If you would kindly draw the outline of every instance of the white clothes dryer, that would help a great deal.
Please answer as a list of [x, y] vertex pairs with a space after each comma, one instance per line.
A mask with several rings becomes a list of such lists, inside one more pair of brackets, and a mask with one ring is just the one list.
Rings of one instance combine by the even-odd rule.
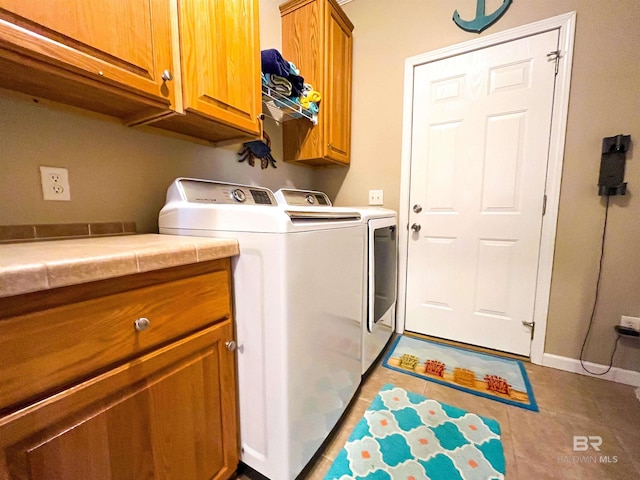
[[397, 214], [394, 210], [376, 207], [334, 207], [326, 194], [320, 191], [292, 189], [280, 189], [274, 193], [279, 204], [286, 208], [312, 208], [317, 210], [348, 211], [358, 211], [367, 227], [367, 233], [363, 247], [367, 261], [363, 270], [365, 289], [365, 307], [363, 311], [362, 332], [362, 375], [366, 374], [388, 344], [395, 330], [397, 291], [398, 249]]
[[273, 193], [265, 188], [178, 177], [168, 188], [166, 203], [159, 215], [159, 233], [238, 239], [241, 254], [232, 259], [240, 413], [241, 461], [271, 480], [290, 480], [298, 476], [336, 424], [354, 396], [361, 379], [361, 328], [364, 288], [362, 276], [365, 261], [363, 247], [365, 228], [361, 214], [354, 210], [322, 211], [306, 208], [283, 208], [278, 206]]

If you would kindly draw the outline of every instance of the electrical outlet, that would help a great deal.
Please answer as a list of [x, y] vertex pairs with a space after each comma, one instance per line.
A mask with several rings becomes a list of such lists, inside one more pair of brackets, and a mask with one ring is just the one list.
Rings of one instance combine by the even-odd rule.
[[369, 205], [379, 205], [379, 206], [383, 205], [383, 190], [369, 190]]
[[636, 317], [626, 316], [622, 315], [624, 316], [621, 316], [620, 325], [621, 326], [633, 329], [634, 330], [640, 332], [640, 317]]
[[43, 195], [44, 200], [63, 201], [70, 201], [70, 188], [68, 174], [68, 170], [65, 168], [40, 166], [41, 180]]

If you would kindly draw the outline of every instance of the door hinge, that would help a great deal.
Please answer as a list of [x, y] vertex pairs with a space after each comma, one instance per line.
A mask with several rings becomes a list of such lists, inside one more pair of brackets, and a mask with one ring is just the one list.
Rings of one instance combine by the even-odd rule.
[[547, 59], [555, 62], [555, 70], [554, 74], [556, 75], [558, 74], [559, 66], [560, 55], [561, 51], [560, 50], [556, 50], [547, 54]]
[[546, 213], [547, 200], [547, 196], [546, 193], [543, 197], [543, 202], [542, 213], [543, 217]]

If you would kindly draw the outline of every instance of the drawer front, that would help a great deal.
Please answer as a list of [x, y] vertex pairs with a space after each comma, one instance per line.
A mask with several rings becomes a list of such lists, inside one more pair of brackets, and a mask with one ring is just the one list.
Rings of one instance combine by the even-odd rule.
[[[0, 410], [27, 400], [32, 400], [126, 359], [132, 358], [152, 348], [222, 319], [231, 317], [230, 276], [227, 263], [227, 269], [88, 300], [11, 318], [0, 321]], [[149, 319], [148, 327], [142, 331], [136, 330], [135, 321], [142, 318]]]

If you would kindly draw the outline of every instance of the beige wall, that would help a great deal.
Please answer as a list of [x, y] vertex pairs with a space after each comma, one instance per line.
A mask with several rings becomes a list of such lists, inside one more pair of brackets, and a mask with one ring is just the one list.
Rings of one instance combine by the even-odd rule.
[[[640, 142], [640, 65], [636, 57], [640, 41], [640, 5], [637, 0], [606, 2], [599, 0], [532, 0], [514, 2], [501, 20], [481, 35], [485, 35], [571, 11], [578, 12], [567, 137], [545, 352], [578, 359], [590, 316], [596, 282], [604, 209], [596, 188], [602, 137], [623, 133], [630, 134], [635, 142]], [[355, 26], [354, 39], [352, 164], [348, 171], [327, 169], [318, 173], [318, 187], [332, 192], [339, 205], [366, 204], [368, 189], [384, 189], [386, 207], [397, 209], [399, 205], [404, 60], [408, 57], [479, 37], [458, 28], [450, 19], [456, 7], [463, 18], [474, 18], [476, 0], [441, 1], [437, 0], [355, 0], [343, 6]], [[626, 176], [629, 186], [628, 196], [612, 198], [599, 303], [585, 357], [589, 361], [608, 364], [615, 337], [613, 328], [622, 314], [640, 316], [640, 201], [640, 164], [632, 153], [628, 158]], [[625, 340], [620, 343], [613, 365], [640, 371], [640, 341]], [[488, 11], [498, 4], [487, 1]]]
[[[177, 176], [188, 176], [240, 183], [262, 185], [276, 189], [284, 185], [310, 189], [311, 170], [277, 162], [277, 168], [261, 169], [258, 163], [253, 169], [246, 162], [238, 163], [236, 153], [240, 146], [218, 149], [156, 133], [124, 127], [116, 121], [90, 114], [72, 112], [46, 102], [35, 103], [20, 96], [0, 92], [0, 224], [64, 223], [114, 221], [135, 221], [139, 232], [157, 232], [157, 214], [164, 204], [166, 189]], [[68, 168], [71, 196], [71, 202], [43, 201], [38, 167], [42, 165]], [[266, 130], [275, 132], [272, 136], [274, 157], [281, 158], [281, 134], [271, 121]]]

